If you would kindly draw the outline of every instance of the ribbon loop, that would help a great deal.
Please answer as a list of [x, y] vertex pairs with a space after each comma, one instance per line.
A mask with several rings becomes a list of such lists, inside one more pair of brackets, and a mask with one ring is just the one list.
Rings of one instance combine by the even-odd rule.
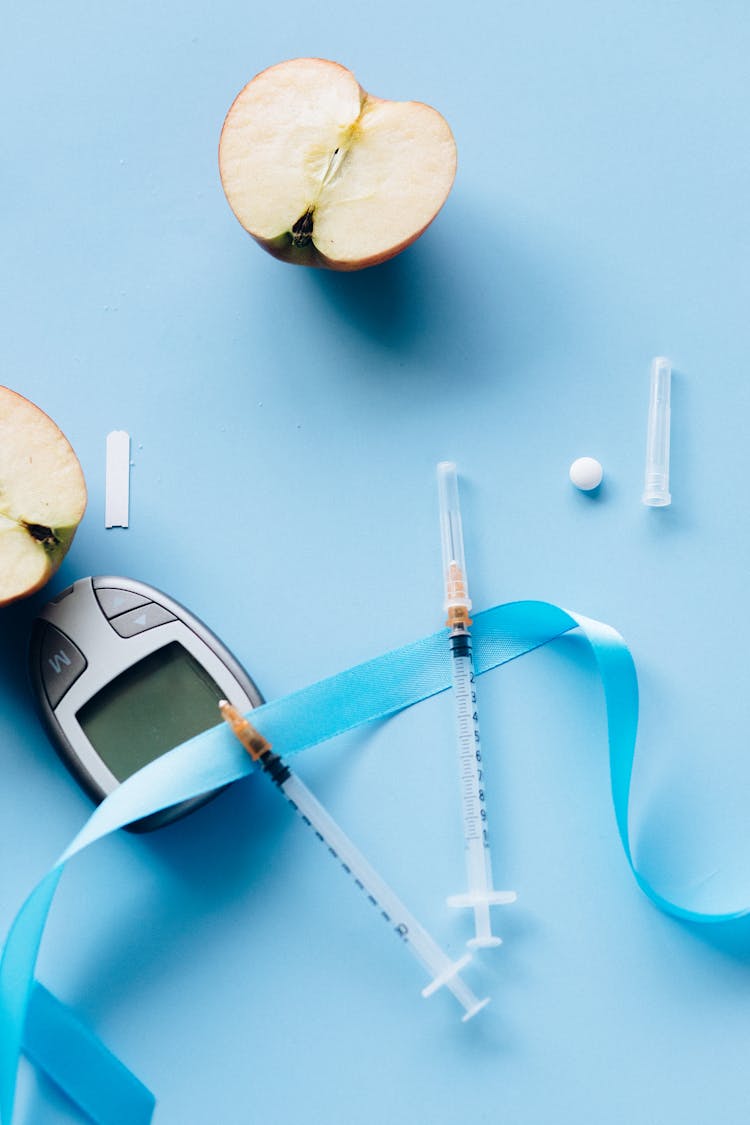
[[[149, 1121], [154, 1102], [148, 1091], [34, 979], [34, 970], [47, 916], [65, 864], [86, 847], [128, 823], [237, 780], [254, 769], [251, 761], [223, 723], [158, 758], [125, 781], [95, 810], [78, 835], [28, 897], [14, 920], [0, 959], [0, 1122], [11, 1125], [18, 1063], [22, 1046], [99, 1125], [140, 1125]], [[606, 699], [612, 798], [619, 835], [629, 864], [641, 889], [661, 910], [694, 921], [722, 921], [739, 915], [700, 913], [661, 895], [634, 867], [628, 829], [628, 810], [638, 716], [638, 690], [634, 662], [620, 635], [611, 627], [543, 602], [525, 601], [496, 607], [476, 615], [473, 626], [475, 669], [479, 675], [529, 652], [574, 629], [580, 629], [595, 655]], [[449, 688], [451, 681], [446, 629], [255, 709], [252, 724], [287, 755], [315, 745], [371, 721], [387, 717]], [[116, 1103], [130, 1107], [130, 1116], [117, 1116]], [[65, 1027], [76, 1026], [72, 1039], [64, 1034]]]

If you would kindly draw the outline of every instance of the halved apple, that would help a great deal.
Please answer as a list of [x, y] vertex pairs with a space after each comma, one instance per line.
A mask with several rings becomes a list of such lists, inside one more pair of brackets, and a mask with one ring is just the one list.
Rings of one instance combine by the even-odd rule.
[[239, 222], [267, 251], [284, 261], [339, 270], [353, 270], [375, 265], [399, 253], [421, 235], [444, 204], [456, 175], [456, 144], [446, 120], [426, 103], [387, 101], [364, 92], [350, 70], [332, 61], [299, 57], [261, 71], [239, 94], [225, 118], [219, 149], [220, 174], [225, 194]]
[[10, 389], [0, 386], [0, 606], [33, 593], [48, 581], [58, 568], [68, 549], [85, 510], [87, 497], [83, 472], [72, 447], [54, 422], [37, 406]]

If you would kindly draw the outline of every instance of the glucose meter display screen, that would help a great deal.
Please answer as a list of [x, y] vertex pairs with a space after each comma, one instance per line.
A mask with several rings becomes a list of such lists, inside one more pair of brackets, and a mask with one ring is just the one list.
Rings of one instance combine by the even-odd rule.
[[78, 711], [77, 718], [87, 738], [118, 781], [122, 781], [143, 766], [187, 739], [221, 722], [218, 705], [224, 694], [198, 661], [179, 642], [172, 642], [141, 660], [109, 683]]

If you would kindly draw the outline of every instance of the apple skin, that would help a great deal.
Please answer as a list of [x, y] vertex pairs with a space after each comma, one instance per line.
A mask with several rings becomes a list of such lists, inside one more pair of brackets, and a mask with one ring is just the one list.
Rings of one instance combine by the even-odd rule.
[[[246, 231], [258, 245], [275, 258], [286, 263], [341, 272], [352, 272], [379, 265], [398, 255], [416, 241], [432, 223], [442, 207], [455, 179], [456, 169], [455, 142], [454, 147], [452, 174], [443, 200], [426, 222], [396, 244], [383, 251], [352, 261], [336, 261], [326, 256], [311, 242], [304, 246], [294, 245], [291, 231], [287, 231], [272, 239], [265, 239], [253, 233], [239, 220]], [[276, 68], [288, 64], [282, 63], [270, 66], [261, 71], [238, 93], [229, 109], [222, 127], [219, 143], [220, 155], [227, 129], [230, 124], [235, 106], [239, 103], [247, 89], [259, 78]], [[351, 71], [340, 63], [316, 57], [313, 61], [319, 62], [336, 69], [342, 73], [353, 78]], [[371, 106], [388, 101], [366, 92], [357, 82], [361, 101], [367, 100]], [[431, 110], [425, 103], [412, 103]], [[292, 59], [287, 62], [305, 61]], [[228, 202], [233, 205], [227, 193]]]
[[58, 570], [69, 549], [78, 526], [50, 529], [53, 534], [53, 541], [39, 543], [46, 555], [46, 568], [38, 580], [28, 587], [4, 598], [0, 596], [0, 609], [13, 603], [31, 596], [45, 586]]
[[425, 231], [434, 220], [434, 215], [429, 221], [407, 238], [385, 252], [352, 262], [337, 262], [328, 258], [319, 251], [312, 242], [303, 247], [296, 247], [292, 241], [291, 232], [287, 232], [273, 240], [265, 240], [248, 232], [257, 244], [278, 260], [295, 265], [300, 265], [340, 272], [353, 272], [382, 264], [396, 256], [415, 242]]
[[[87, 498], [86, 484], [80, 464], [70, 444], [54, 421], [42, 410], [23, 396], [7, 387], [0, 386], [0, 442], [3, 438], [3, 426], [10, 420], [14, 429], [29, 429], [28, 459], [30, 463], [41, 446], [55, 449], [64, 467], [66, 487], [72, 493], [68, 519], [53, 522], [53, 526], [43, 525], [23, 519], [20, 513], [11, 517], [4, 509], [4, 499], [8, 490], [7, 483], [0, 480], [0, 532], [4, 524], [7, 533], [8, 524], [16, 523], [18, 532], [28, 534], [34, 554], [28, 556], [36, 574], [34, 578], [12, 590], [0, 590], [0, 608], [32, 595], [44, 586], [58, 570], [69, 549], [86, 508]], [[0, 534], [0, 569], [6, 563]]]

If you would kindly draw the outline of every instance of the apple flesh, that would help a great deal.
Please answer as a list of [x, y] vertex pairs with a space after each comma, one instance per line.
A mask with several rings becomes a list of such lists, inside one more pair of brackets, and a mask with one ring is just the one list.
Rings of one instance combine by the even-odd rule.
[[399, 253], [421, 235], [444, 204], [456, 175], [456, 145], [447, 121], [433, 108], [422, 103], [387, 101], [364, 92], [350, 70], [339, 64], [321, 59], [300, 58], [277, 64], [258, 74], [238, 95], [228, 113], [220, 136], [219, 159], [221, 179], [228, 202], [242, 225], [269, 253], [288, 262], [340, 270], [353, 270], [375, 265]]
[[52, 577], [67, 552], [86, 507], [87, 493], [81, 466], [70, 444], [54, 422], [33, 403], [6, 387], [0, 387], [0, 606], [34, 593]]

